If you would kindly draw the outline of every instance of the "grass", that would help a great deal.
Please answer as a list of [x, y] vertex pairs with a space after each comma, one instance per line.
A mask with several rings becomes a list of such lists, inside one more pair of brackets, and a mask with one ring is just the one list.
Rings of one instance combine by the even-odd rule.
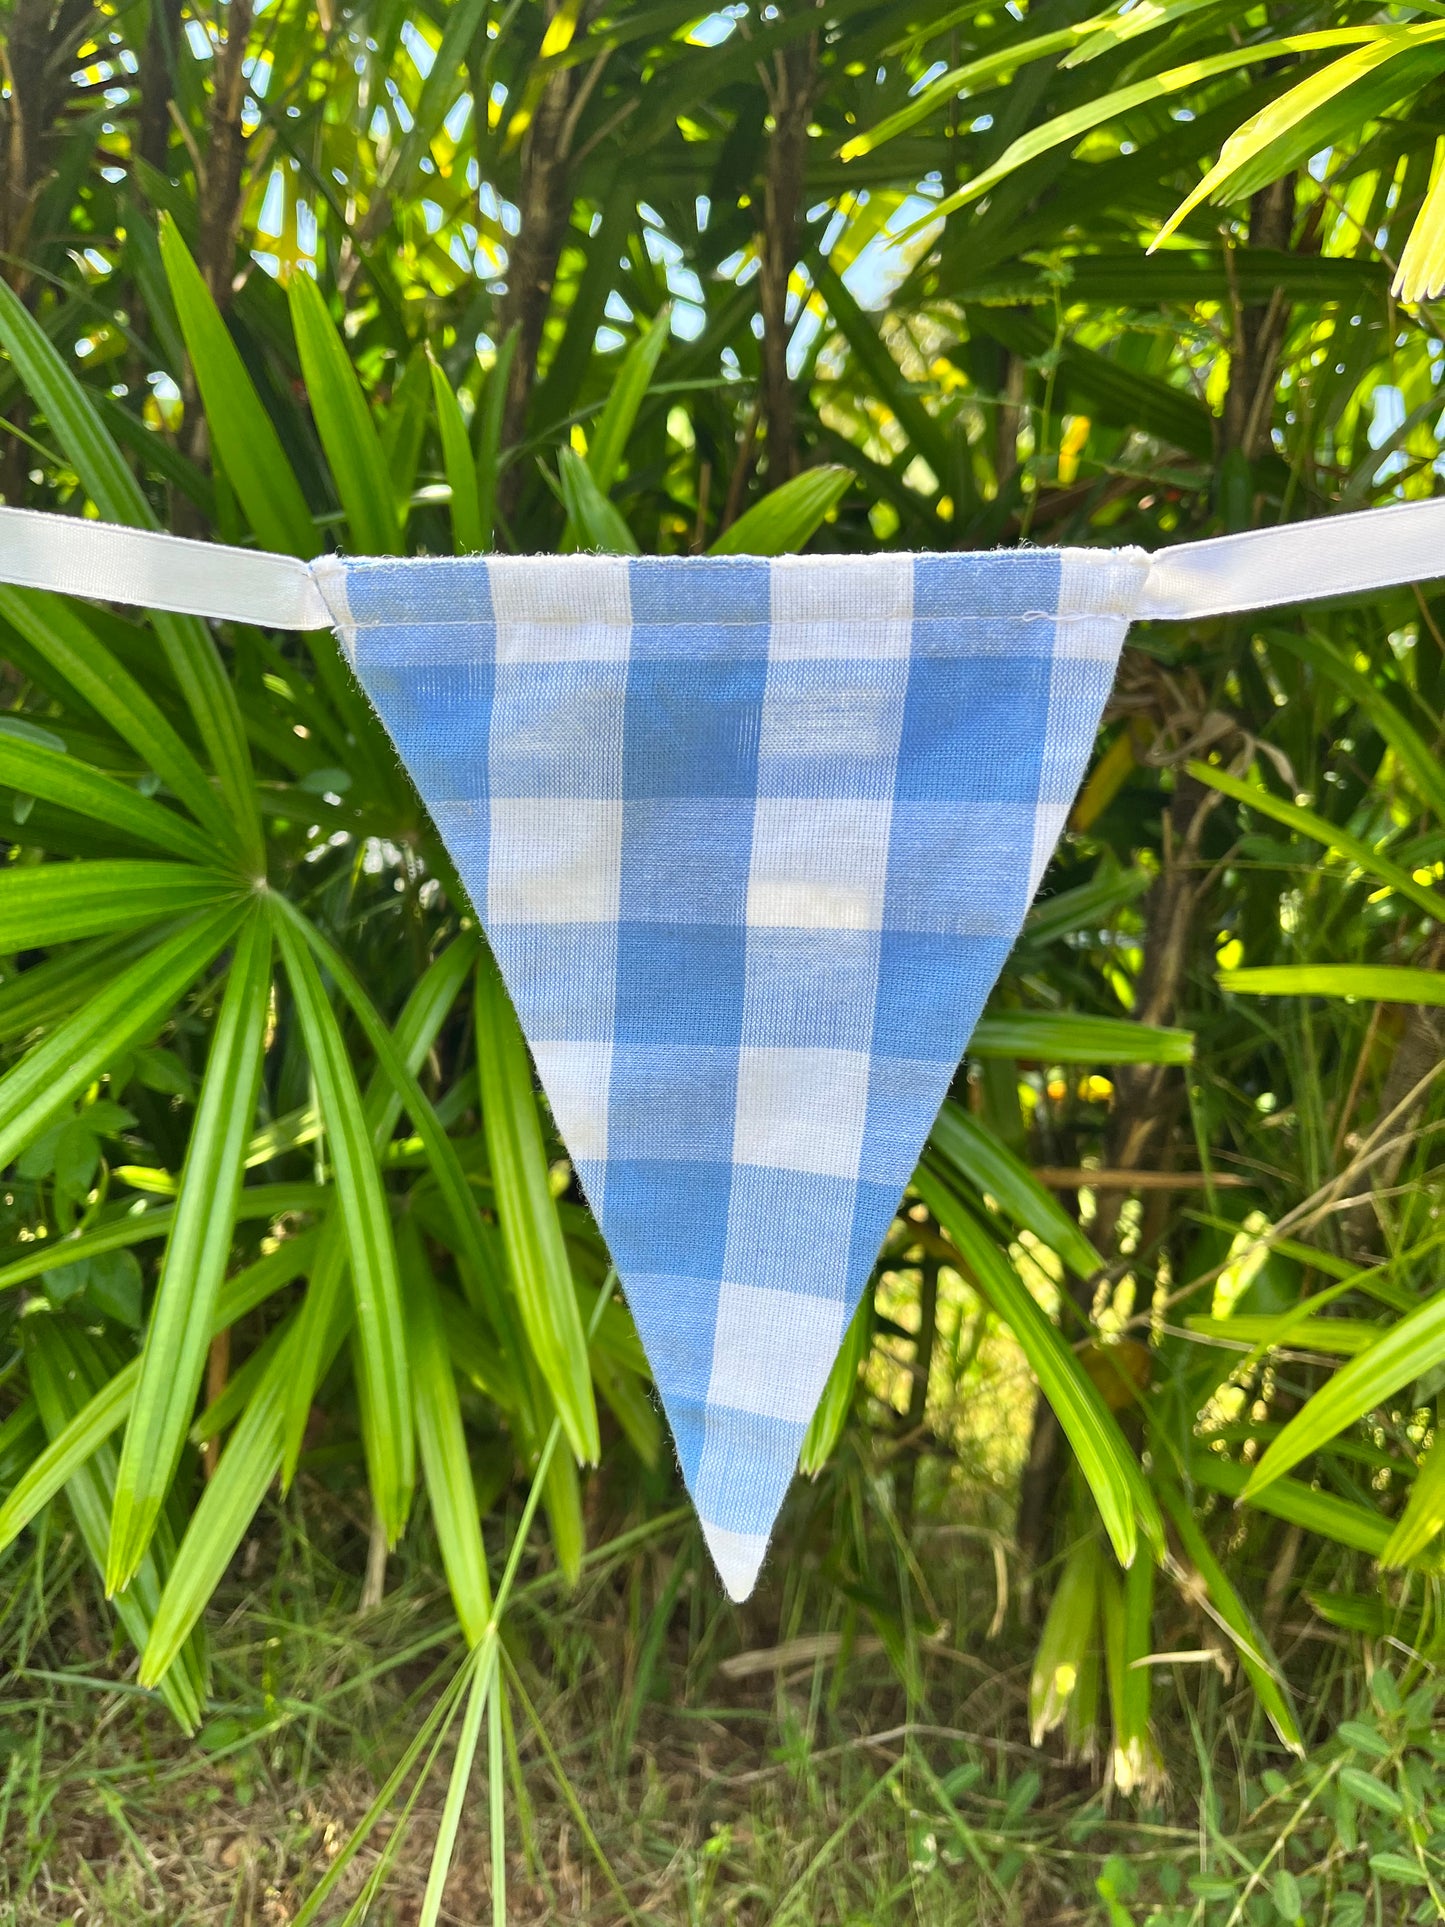
[[[1272, 1629], [1287, 1664], [1305, 1662], [1315, 1684], [1313, 1754], [1297, 1769], [1264, 1729], [1247, 1686], [1213, 1658], [1209, 1620], [1181, 1604], [1165, 1629], [1174, 1658], [1156, 1667], [1156, 1711], [1168, 1782], [1151, 1802], [1114, 1799], [1100, 1765], [1029, 1744], [1027, 1691], [1035, 1635], [1027, 1598], [1014, 1591], [1000, 1616], [995, 1567], [983, 1544], [996, 1530], [975, 1483], [919, 1465], [909, 1621], [900, 1621], [827, 1543], [826, 1516], [842, 1505], [863, 1508], [875, 1573], [903, 1557], [883, 1499], [874, 1436], [858, 1434], [835, 1473], [796, 1493], [759, 1597], [740, 1610], [723, 1601], [687, 1513], [613, 1481], [593, 1490], [596, 1547], [575, 1590], [565, 1588], [540, 1531], [523, 1565], [506, 1636], [509, 1716], [504, 1748], [508, 1922], [928, 1923], [1231, 1926], [1279, 1918], [1295, 1887], [1319, 1898], [1308, 1922], [1405, 1921], [1428, 1893], [1380, 1881], [1369, 1856], [1410, 1856], [1415, 1825], [1432, 1832], [1436, 1766], [1419, 1729], [1363, 1694], [1356, 1638], [1305, 1612]], [[324, 1465], [263, 1511], [211, 1610], [215, 1702], [193, 1742], [115, 1658], [79, 1548], [59, 1529], [6, 1571], [13, 1667], [0, 1700], [0, 1915], [9, 1927], [286, 1927], [344, 1845], [463, 1658], [429, 1532], [410, 1536], [390, 1563], [380, 1604], [362, 1611], [370, 1532], [358, 1485]], [[441, 1754], [398, 1841], [394, 1811], [352, 1859], [320, 1919], [339, 1922], [386, 1855], [387, 1879], [364, 1917], [374, 1927], [410, 1927], [418, 1918], [450, 1760]], [[483, 1767], [464, 1808], [441, 1920], [469, 1924], [491, 1918], [492, 1855]], [[1359, 1845], [1342, 1847], [1338, 1786], [1345, 1769], [1379, 1779], [1381, 1807], [1353, 1799]], [[1339, 1911], [1349, 1884], [1372, 1883], [1397, 1912]], [[1332, 1738], [1342, 1717], [1373, 1733], [1378, 1754]], [[1404, 1808], [1385, 1770], [1394, 1758], [1407, 1788]]]

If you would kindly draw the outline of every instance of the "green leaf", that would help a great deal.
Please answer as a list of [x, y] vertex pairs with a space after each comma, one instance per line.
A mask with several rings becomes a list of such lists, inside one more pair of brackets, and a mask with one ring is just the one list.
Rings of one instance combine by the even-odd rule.
[[1119, 911], [1146, 893], [1151, 880], [1147, 871], [1138, 868], [1096, 876], [1086, 883], [1036, 901], [1027, 915], [1021, 938], [1031, 943], [1045, 944], [1084, 928], [1100, 928], [1110, 923]]
[[497, 967], [488, 954], [480, 962], [477, 983], [477, 1046], [484, 1129], [498, 1215], [527, 1339], [557, 1408], [569, 1444], [578, 1460], [595, 1464], [601, 1448], [587, 1355], [587, 1345], [548, 1171], [526, 1045]]
[[1010, 1222], [1027, 1229], [1056, 1252], [1081, 1279], [1093, 1278], [1104, 1262], [1078, 1225], [1023, 1164], [986, 1125], [952, 1101], [945, 1101], [930, 1135], [930, 1145], [939, 1158], [978, 1191], [990, 1196]]
[[568, 519], [563, 548], [580, 548], [589, 552], [620, 554], [637, 554], [638, 545], [621, 514], [605, 496], [586, 464], [569, 448], [563, 447], [558, 454], [560, 488]]
[[1208, 1315], [1190, 1315], [1184, 1320], [1188, 1329], [1203, 1336], [1219, 1338], [1247, 1348], [1271, 1349], [1285, 1345], [1342, 1356], [1354, 1356], [1370, 1348], [1379, 1337], [1381, 1328], [1362, 1320], [1315, 1317], [1292, 1311], [1276, 1315], [1240, 1314], [1221, 1319]]
[[1087, 1677], [1099, 1633], [1101, 1558], [1102, 1544], [1093, 1525], [1066, 1555], [1052, 1594], [1031, 1669], [1028, 1703], [1031, 1743], [1036, 1747], [1067, 1718], [1071, 1701]]
[[458, 1620], [469, 1645], [475, 1645], [486, 1629], [491, 1615], [491, 1594], [480, 1527], [478, 1500], [472, 1474], [452, 1363], [442, 1326], [436, 1286], [414, 1218], [406, 1217], [398, 1230], [398, 1254], [408, 1285], [408, 1340], [411, 1347], [411, 1374], [420, 1458], [440, 1550]]
[[[1342, 129], [1336, 117], [1341, 106], [1355, 129], [1375, 116], [1363, 100], [1338, 104], [1336, 97], [1353, 89], [1381, 66], [1392, 62], [1420, 43], [1410, 29], [1385, 28], [1377, 39], [1324, 66], [1274, 100], [1238, 128], [1224, 144], [1216, 163], [1172, 214], [1157, 235], [1154, 246], [1168, 238], [1196, 207], [1209, 198], [1230, 199], [1253, 193], [1303, 159], [1331, 145]], [[1390, 76], [1379, 108], [1394, 102], [1396, 79]], [[1318, 125], [1321, 112], [1331, 101], [1337, 104], [1329, 126]], [[1425, 28], [1425, 37], [1436, 38], [1441, 30]]]
[[495, 362], [488, 376], [479, 408], [480, 428], [478, 437], [477, 474], [478, 518], [482, 549], [495, 548], [495, 510], [497, 490], [504, 452], [501, 443], [505, 400], [511, 367], [516, 351], [519, 324], [514, 324], [500, 345]]
[[545, 1469], [542, 1491], [548, 1526], [559, 1568], [568, 1585], [575, 1585], [580, 1575], [586, 1544], [586, 1533], [582, 1510], [580, 1482], [576, 1462], [564, 1452], [554, 1452]]
[[56, 351], [42, 328], [8, 284], [0, 284], [0, 338], [23, 390], [39, 405], [65, 454], [71, 459], [85, 489], [105, 519], [130, 526], [154, 528], [158, 525], [139, 486], [104, 425], [91, 398]]
[[358, 1019], [377, 1058], [381, 1079], [391, 1087], [392, 1103], [368, 1093], [367, 1122], [385, 1116], [386, 1134], [372, 1139], [379, 1151], [401, 1108], [408, 1111], [457, 1236], [457, 1249], [477, 1270], [485, 1270], [489, 1255], [484, 1247], [481, 1218], [458, 1152], [417, 1080], [416, 1072], [457, 995], [477, 946], [468, 938], [459, 938], [437, 959], [409, 1001], [393, 1037], [343, 955], [285, 899], [275, 898], [273, 907], [304, 939]]
[[437, 136], [447, 115], [453, 110], [461, 90], [457, 84], [458, 69], [463, 66], [487, 14], [487, 0], [456, 0], [445, 10], [442, 35], [416, 101], [409, 124], [386, 169], [381, 191], [388, 191], [394, 182], [410, 185], [418, 163]]
[[1266, 1449], [1245, 1488], [1245, 1497], [1256, 1504], [1271, 1483], [1404, 1386], [1445, 1360], [1445, 1292], [1440, 1292], [1416, 1311], [1383, 1330], [1372, 1347], [1344, 1366], [1307, 1401]]
[[[65, 365], [38, 324], [10, 288], [0, 284], [0, 338], [28, 395], [39, 404], [102, 516], [117, 523], [154, 530], [158, 525], [145, 497], [104, 426], [89, 395]], [[260, 864], [262, 842], [248, 749], [236, 697], [205, 624], [196, 618], [156, 612], [150, 617], [216, 770], [229, 812], [227, 837], [252, 863]]]
[[839, 158], [846, 163], [858, 159], [926, 119], [940, 107], [980, 89], [985, 83], [1015, 75], [1020, 67], [1039, 59], [1070, 51], [1097, 30], [1109, 16], [1103, 13], [1079, 24], [1019, 41], [1010, 36], [1003, 47], [962, 65], [949, 69], [912, 94], [907, 104], [864, 133], [850, 138], [839, 151]]
[[[477, 951], [473, 939], [461, 936], [436, 958], [414, 989], [395, 1027], [394, 1042], [403, 1069], [374, 1075], [364, 1106], [373, 1151], [380, 1155], [400, 1115], [406, 1083], [424, 1061], [471, 968]], [[301, 1453], [312, 1400], [323, 1371], [345, 1263], [344, 1242], [337, 1237], [334, 1220], [327, 1225], [295, 1340], [292, 1379], [286, 1408], [283, 1486], [289, 1488]], [[309, 924], [297, 917], [296, 928], [308, 944], [316, 948], [345, 994], [351, 974]], [[358, 993], [352, 1007], [368, 1009], [367, 1000]], [[419, 1106], [425, 1119], [434, 1119], [429, 1104]], [[465, 1202], [472, 1221], [476, 1214], [469, 1193]]]
[[1138, 1524], [1153, 1545], [1162, 1545], [1162, 1524], [1143, 1473], [1096, 1386], [1003, 1254], [927, 1158], [914, 1178], [916, 1189], [971, 1269], [979, 1290], [1013, 1332], [1074, 1451], [1121, 1565], [1129, 1566], [1135, 1556]]
[[0, 1168], [4, 1165], [115, 1058], [132, 1045], [145, 1041], [157, 1030], [178, 999], [230, 939], [244, 915], [244, 904], [231, 904], [194, 919], [102, 988], [84, 1008], [39, 1043], [0, 1081]]
[[715, 556], [742, 555], [776, 556], [800, 551], [842, 498], [854, 480], [853, 470], [842, 466], [828, 465], [807, 469], [752, 506], [713, 543], [708, 553]]
[[1294, 1875], [1287, 1869], [1281, 1869], [1275, 1876], [1273, 1884], [1273, 1898], [1277, 1914], [1292, 1927], [1302, 1917], [1302, 1902], [1300, 1888]]
[[1434, 748], [1418, 732], [1387, 693], [1382, 679], [1371, 679], [1318, 635], [1271, 630], [1268, 635], [1269, 646], [1280, 646], [1302, 660], [1351, 698], [1367, 715], [1409, 773], [1419, 793], [1439, 819], [1445, 820], [1445, 776]]
[[1380, 1556], [1381, 1565], [1390, 1570], [1416, 1562], [1445, 1527], [1445, 1428], [1437, 1428], [1435, 1439], [1419, 1468], [1406, 1505]]
[[665, 304], [642, 335], [629, 347], [611, 387], [605, 407], [589, 441], [586, 464], [599, 492], [605, 497], [614, 482], [642, 402], [646, 397], [670, 333], [671, 307]]
[[1158, 1064], [1185, 1065], [1193, 1060], [1194, 1038], [1190, 1031], [1084, 1014], [1058, 1016], [1048, 1012], [1016, 1010], [981, 1016], [967, 1047], [970, 1055], [1054, 1063]]
[[[1340, 1769], [1339, 1783], [1356, 1799], [1378, 1811], [1394, 1817], [1400, 1817], [1404, 1811], [1404, 1804], [1398, 1793], [1374, 1776], [1355, 1766], [1346, 1766]], [[1411, 1870], [1411, 1877], [1418, 1878], [1418, 1869], [1406, 1861]]]
[[[24, 1248], [27, 1255], [0, 1267], [0, 1289], [8, 1288], [41, 1275], [167, 1235], [174, 1218], [173, 1204], [141, 1210], [131, 1209], [94, 1229], [56, 1240], [38, 1241]], [[254, 1186], [242, 1192], [237, 1215], [239, 1221], [273, 1220], [285, 1214], [314, 1211], [326, 1202], [330, 1191], [321, 1185], [282, 1184]]]
[[284, 913], [275, 915], [274, 926], [307, 1049], [333, 1165], [335, 1189], [346, 1239], [366, 1400], [364, 1434], [374, 1504], [393, 1545], [405, 1524], [414, 1481], [414, 1428], [399, 1277], [387, 1199], [349, 1053], [311, 954]]
[[310, 275], [297, 272], [290, 282], [290, 306], [302, 371], [316, 425], [347, 518], [354, 551], [368, 556], [386, 556], [398, 552], [399, 534], [395, 501], [381, 443], [347, 350], [333, 323], [321, 292]]
[[439, 364], [433, 358], [430, 362], [430, 375], [442, 449], [444, 467], [451, 494], [450, 509], [454, 551], [459, 555], [475, 553], [485, 549], [481, 519], [476, 470], [465, 421], [456, 395]]
[[392, 387], [379, 430], [379, 441], [395, 504], [399, 528], [406, 529], [429, 418], [432, 386], [425, 346], [417, 346], [407, 358], [402, 374]]
[[174, 918], [240, 896], [238, 879], [197, 865], [138, 859], [106, 859], [8, 867], [0, 871], [0, 940], [13, 952], [131, 928], [137, 924]]
[[1119, 89], [1095, 95], [1084, 104], [1042, 123], [1012, 142], [996, 162], [935, 205], [924, 218], [896, 238], [905, 244], [926, 228], [987, 193], [994, 185], [1027, 163], [1058, 147], [1072, 144], [1095, 127], [1142, 106], [1146, 106], [1238, 68], [1265, 62], [1277, 56], [1359, 44], [1375, 37], [1378, 29], [1344, 29], [1286, 36], [1263, 42], [1257, 41], [1211, 57], [1185, 63]]
[[1288, 1684], [1277, 1657], [1221, 1565], [1182, 1494], [1165, 1481], [1160, 1488], [1161, 1500], [1177, 1531], [1183, 1550], [1205, 1586], [1209, 1613], [1232, 1641], [1258, 1700], [1282, 1742], [1302, 1758], [1305, 1750]]
[[214, 1032], [188, 1147], [174, 1219], [145, 1338], [139, 1382], [121, 1454], [107, 1566], [107, 1591], [121, 1590], [129, 1583], [147, 1549], [182, 1450], [205, 1366], [215, 1303], [228, 1261], [261, 1075], [271, 990], [271, 937], [269, 920], [258, 907], [241, 930]]
[[140, 1361], [134, 1360], [111, 1377], [46, 1445], [8, 1495], [0, 1512], [0, 1549], [7, 1546], [124, 1422], [131, 1407]]
[[292, 1360], [290, 1344], [282, 1343], [232, 1433], [213, 1476], [205, 1483], [177, 1552], [142, 1651], [139, 1676], [143, 1685], [164, 1682], [230, 1563], [280, 1467], [284, 1405]]
[[1409, 234], [1391, 291], [1395, 299], [1413, 305], [1423, 299], [1434, 299], [1445, 287], [1445, 177], [1437, 174]]
[[1375, 1002], [1445, 1005], [1445, 973], [1402, 966], [1370, 965], [1296, 965], [1247, 968], [1217, 972], [1221, 989], [1248, 995], [1314, 995], [1363, 998]]
[[857, 1395], [859, 1371], [872, 1350], [874, 1325], [874, 1298], [871, 1290], [866, 1290], [848, 1326], [804, 1438], [799, 1455], [799, 1471], [802, 1476], [816, 1477], [829, 1461], [841, 1435]]
[[212, 446], [261, 546], [308, 560], [319, 551], [314, 522], [279, 438], [223, 320], [170, 215], [162, 213], [159, 230], [160, 254], [203, 404]]
[[1100, 1598], [1104, 1631], [1104, 1648], [1113, 1732], [1113, 1777], [1121, 1793], [1141, 1792], [1162, 1774], [1162, 1765], [1148, 1725], [1153, 1686], [1150, 1668], [1145, 1663], [1152, 1650], [1150, 1635], [1153, 1616], [1154, 1567], [1148, 1560], [1135, 1560], [1121, 1586], [1115, 1574], [1106, 1567], [1100, 1573]]
[[187, 745], [146, 692], [97, 637], [78, 609], [58, 595], [0, 585], [0, 617], [22, 636], [147, 764], [185, 808], [227, 848], [234, 844], [233, 825], [210, 779]]
[[494, 1635], [472, 1659], [473, 1674], [453, 1760], [417, 1927], [436, 1927], [441, 1917], [446, 1885], [449, 1876], [475, 1758], [484, 1711], [501, 1692], [498, 1645]]
[[[4, 1550], [108, 1438], [124, 1425], [130, 1413], [142, 1362], [137, 1356], [115, 1372], [31, 1463], [0, 1506], [0, 1551]], [[302, 1233], [247, 1268], [224, 1286], [214, 1309], [210, 1336], [224, 1330], [305, 1271], [315, 1250], [315, 1233]]]
[[[1389, 1527], [1382, 1519], [1362, 1506], [1287, 1478], [1277, 1478], [1262, 1490], [1249, 1495], [1249, 1502], [1264, 1512], [1378, 1559], [1389, 1537]], [[1212, 1453], [1196, 1453], [1189, 1467], [1195, 1484], [1236, 1499], [1244, 1498], [1248, 1475], [1246, 1467]]]
[[[1413, 1861], [1403, 1854], [1389, 1850], [1372, 1853], [1368, 1860], [1369, 1869], [1383, 1880], [1418, 1887], [1427, 1887], [1430, 1883], [1429, 1871], [1418, 1861]], [[1403, 1801], [1393, 1806], [1382, 1806], [1380, 1810], [1396, 1815], [1403, 1814]], [[1358, 1796], [1359, 1791], [1353, 1780], [1349, 1783], [1350, 1790]], [[1372, 1804], [1381, 1805], [1377, 1798]]]
[[951, 467], [949, 444], [942, 422], [932, 415], [899, 366], [878, 329], [878, 322], [863, 309], [837, 272], [821, 254], [811, 264], [817, 290], [847, 342], [873, 394], [893, 413], [906, 436], [909, 448], [923, 456], [933, 470], [940, 488]]
[[1201, 782], [1351, 859], [1358, 867], [1417, 904], [1438, 922], [1445, 924], [1445, 896], [1415, 880], [1413, 876], [1368, 845], [1313, 812], [1274, 796], [1259, 782], [1246, 782], [1200, 762], [1189, 762], [1187, 771]]
[[113, 978], [117, 971], [149, 950], [164, 933], [164, 927], [153, 927], [119, 938], [105, 938], [62, 948], [0, 985], [0, 1042], [12, 1043], [62, 1020]]
[[214, 842], [190, 822], [76, 758], [0, 733], [0, 783], [104, 823], [110, 831], [145, 842], [193, 862], [212, 864], [219, 854]]
[[[93, 1338], [63, 1317], [39, 1313], [25, 1320], [24, 1334], [30, 1382], [48, 1434], [55, 1440], [105, 1385], [107, 1366]], [[97, 1571], [103, 1570], [115, 1472], [115, 1454], [103, 1441], [91, 1456], [73, 1467], [64, 1490], [82, 1540]], [[116, 1598], [113, 1609], [137, 1649], [144, 1649], [151, 1635], [171, 1549], [169, 1529], [159, 1534], [126, 1593]], [[206, 1691], [204, 1651], [198, 1637], [178, 1640], [173, 1658], [181, 1662], [160, 1688], [183, 1731], [194, 1732], [199, 1724]]]

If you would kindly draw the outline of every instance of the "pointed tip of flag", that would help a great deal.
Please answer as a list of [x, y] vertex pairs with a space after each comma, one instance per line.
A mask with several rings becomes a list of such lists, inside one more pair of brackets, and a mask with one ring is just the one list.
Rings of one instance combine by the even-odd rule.
[[768, 1535], [742, 1533], [702, 1521], [704, 1536], [715, 1565], [730, 1600], [742, 1604], [753, 1592], [768, 1546]]

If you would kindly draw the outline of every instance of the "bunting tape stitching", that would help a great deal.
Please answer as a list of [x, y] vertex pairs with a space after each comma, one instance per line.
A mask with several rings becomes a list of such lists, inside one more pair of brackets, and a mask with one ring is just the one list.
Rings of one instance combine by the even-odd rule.
[[[354, 656], [357, 625], [338, 616], [335, 600], [346, 564], [333, 556], [309, 564], [296, 558], [33, 510], [0, 508], [0, 581], [44, 590], [274, 628], [311, 629], [335, 626]], [[1445, 577], [1445, 496], [1167, 547], [1151, 554], [1132, 615], [1136, 619], [1189, 620]], [[1023, 619], [1071, 623], [1090, 620], [1089, 615], [1026, 611]], [[677, 558], [670, 566], [693, 567], [694, 558]], [[504, 567], [534, 558], [503, 558]], [[412, 566], [436, 566], [428, 558]]]

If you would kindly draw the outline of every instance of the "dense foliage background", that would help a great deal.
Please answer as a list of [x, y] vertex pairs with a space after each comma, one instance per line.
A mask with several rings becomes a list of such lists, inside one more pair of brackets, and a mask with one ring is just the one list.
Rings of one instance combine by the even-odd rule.
[[[0, 1633], [16, 1670], [0, 1735], [13, 1905], [75, 1913], [46, 1814], [80, 1791], [113, 1817], [192, 1763], [238, 1753], [289, 1786], [337, 1755], [339, 1671], [304, 1674], [338, 1613], [370, 1610], [385, 1672], [450, 1638], [404, 1632], [439, 1568], [459, 1631], [444, 1692], [424, 1666], [393, 1713], [403, 1767], [441, 1735], [455, 1766], [424, 1918], [436, 1913], [484, 1723], [491, 1840], [475, 1907], [512, 1877], [553, 1918], [569, 1858], [529, 1805], [542, 1775], [608, 1871], [565, 1903], [607, 1919], [828, 1917], [1195, 1922], [1445, 1919], [1445, 1790], [1435, 1780], [1445, 1314], [1439, 1297], [1445, 609], [1427, 588], [1132, 636], [1093, 772], [849, 1335], [757, 1604], [724, 1608], [680, 1500], [637, 1342], [451, 866], [330, 640], [129, 614], [0, 587]], [[9, 0], [0, 10], [0, 489], [6, 501], [292, 551], [857, 549], [1164, 542], [1433, 493], [1440, 461], [1445, 28], [1433, 7], [1036, 4], [616, 5]], [[713, 1718], [739, 1791], [722, 1819], [702, 1755], [650, 1809], [669, 1695], [696, 1712], [756, 1680], [762, 1699]], [[285, 1921], [327, 1862], [337, 1907], [395, 1787], [344, 1851], [301, 1850], [274, 1894]], [[139, 1764], [115, 1781], [90, 1752], [88, 1694], [132, 1724]], [[773, 1746], [802, 1805], [750, 1809], [753, 1766]], [[549, 1731], [609, 1765], [579, 1800]], [[601, 1845], [602, 1814], [637, 1809], [652, 1832]], [[290, 1687], [256, 1657], [286, 1624]]]

